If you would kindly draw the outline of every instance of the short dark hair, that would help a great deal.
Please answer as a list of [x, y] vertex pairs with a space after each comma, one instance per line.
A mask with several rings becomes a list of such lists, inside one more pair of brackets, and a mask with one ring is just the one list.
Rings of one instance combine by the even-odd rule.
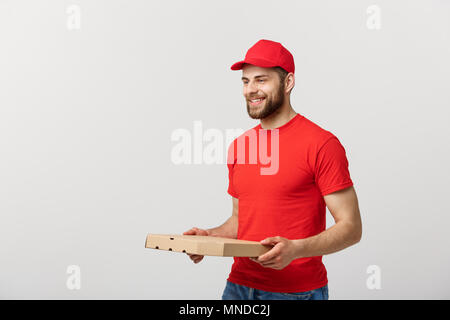
[[282, 68], [278, 66], [273, 68], [277, 73], [279, 76], [281, 84], [282, 83], [284, 83], [285, 79], [288, 74], [288, 72]]

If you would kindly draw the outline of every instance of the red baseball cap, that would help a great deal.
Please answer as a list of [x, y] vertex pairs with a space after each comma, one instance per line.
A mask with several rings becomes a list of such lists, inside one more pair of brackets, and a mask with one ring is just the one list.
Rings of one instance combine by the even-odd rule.
[[231, 70], [240, 70], [245, 63], [267, 68], [279, 66], [288, 72], [295, 73], [295, 67], [294, 60], [292, 55], [281, 43], [263, 39], [253, 45], [247, 52], [244, 60], [235, 63], [231, 66]]

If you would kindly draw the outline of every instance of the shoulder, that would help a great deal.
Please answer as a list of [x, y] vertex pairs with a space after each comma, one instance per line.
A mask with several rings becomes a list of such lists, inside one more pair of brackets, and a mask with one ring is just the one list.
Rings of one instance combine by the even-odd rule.
[[303, 116], [303, 118], [301, 122], [301, 126], [298, 127], [297, 137], [301, 137], [301, 140], [308, 145], [313, 146], [317, 151], [331, 139], [334, 138], [338, 139], [333, 133], [307, 118]]

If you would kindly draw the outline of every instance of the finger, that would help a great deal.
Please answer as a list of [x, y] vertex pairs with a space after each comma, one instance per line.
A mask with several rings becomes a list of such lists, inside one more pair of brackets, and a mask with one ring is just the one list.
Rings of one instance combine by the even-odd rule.
[[275, 264], [270, 264], [272, 265], [264, 265], [261, 267], [268, 268], [277, 269], [277, 268]]
[[260, 263], [261, 266], [265, 268], [275, 268], [279, 266], [279, 262], [275, 260], [270, 260], [270, 262]]
[[277, 257], [280, 253], [280, 251], [279, 247], [276, 246], [264, 254], [258, 257], [258, 261], [261, 262], [266, 262]]
[[282, 269], [278, 266], [279, 265], [275, 263], [267, 264], [263, 264], [259, 263], [260, 266], [264, 268], [269, 268], [278, 270]]
[[203, 256], [200, 257], [195, 259], [194, 262], [195, 263], [199, 263], [203, 258]]
[[268, 268], [273, 268], [279, 264], [276, 262], [272, 262], [270, 263], [261, 263], [262, 266]]
[[197, 230], [198, 229], [194, 227], [192, 228], [187, 231], [182, 234], [184, 235], [195, 235]]
[[274, 259], [270, 260], [270, 262], [265, 262], [263, 263], [257, 260], [259, 259], [256, 258], [250, 258], [252, 261], [264, 267], [269, 266], [271, 266], [275, 264], [276, 263]]
[[266, 268], [274, 268], [278, 265], [277, 264], [273, 262], [269, 263], [261, 263], [257, 261], [254, 262], [258, 263], [261, 267]]
[[265, 245], [274, 245], [280, 242], [283, 239], [279, 236], [275, 236], [277, 237], [270, 237], [265, 239], [259, 242], [262, 244]]

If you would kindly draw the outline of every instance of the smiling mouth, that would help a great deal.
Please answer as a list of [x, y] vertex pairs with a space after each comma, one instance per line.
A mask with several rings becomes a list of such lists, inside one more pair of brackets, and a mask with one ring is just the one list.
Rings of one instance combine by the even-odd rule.
[[250, 105], [255, 106], [259, 105], [266, 99], [263, 97], [255, 99], [253, 99], [249, 100], [250, 104]]

